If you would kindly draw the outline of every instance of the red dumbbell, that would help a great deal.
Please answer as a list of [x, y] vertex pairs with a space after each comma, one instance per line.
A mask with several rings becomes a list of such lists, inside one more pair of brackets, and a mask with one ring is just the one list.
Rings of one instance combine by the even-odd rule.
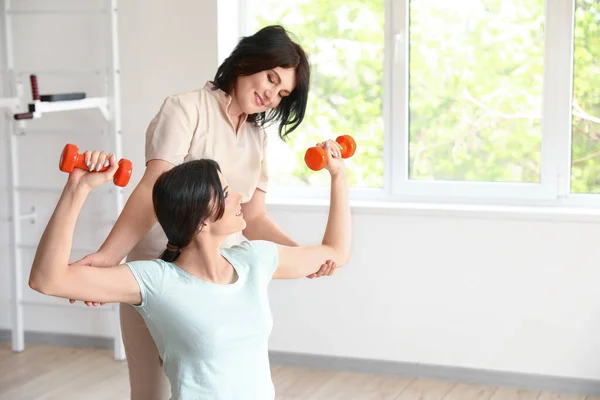
[[[317, 146], [307, 148], [304, 159], [307, 166], [314, 171], [318, 171], [324, 168], [327, 164], [326, 150], [324, 148]], [[349, 135], [341, 135], [336, 138], [336, 142], [341, 145], [341, 152], [342, 158], [349, 158], [353, 156], [356, 150], [356, 141]]]
[[[84, 155], [79, 153], [79, 150], [77, 146], [73, 144], [67, 144], [64, 148], [59, 161], [59, 169], [64, 172], [71, 173], [75, 167], [76, 168], [87, 170], [90, 168], [86, 164]], [[126, 186], [129, 182], [132, 174], [132, 163], [130, 160], [121, 158], [118, 163], [119, 167], [114, 176], [113, 181], [115, 185], [122, 187]], [[103, 167], [97, 172], [103, 172], [105, 171], [110, 167]]]

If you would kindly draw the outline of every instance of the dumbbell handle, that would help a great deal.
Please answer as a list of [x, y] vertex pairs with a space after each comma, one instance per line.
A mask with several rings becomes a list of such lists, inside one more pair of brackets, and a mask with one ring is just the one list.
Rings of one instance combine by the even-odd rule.
[[[85, 155], [83, 154], [77, 154], [75, 165], [72, 167], [85, 170], [89, 170], [89, 168], [86, 163], [85, 160]], [[95, 167], [92, 172], [104, 172], [108, 170], [110, 166], [104, 166], [99, 170], [98, 171]], [[70, 172], [73, 170], [67, 171], [60, 169], [64, 172]]]
[[[90, 170], [86, 164], [85, 159], [85, 155], [80, 153], [76, 145], [71, 144], [67, 144], [64, 148], [59, 161], [59, 169], [64, 172], [70, 173], [75, 168], [86, 170]], [[116, 185], [124, 187], [128, 184], [132, 173], [132, 164], [130, 160], [122, 159], [118, 161], [119, 167], [115, 174], [113, 180]], [[104, 166], [96, 172], [103, 172], [109, 169], [109, 166], [105, 167]]]
[[[318, 171], [324, 168], [327, 164], [327, 159], [326, 150], [319, 146], [315, 146], [307, 149], [304, 159], [307, 166], [314, 171]], [[342, 158], [349, 158], [353, 156], [356, 150], [356, 141], [349, 135], [341, 135], [336, 138], [336, 142], [340, 145]]]

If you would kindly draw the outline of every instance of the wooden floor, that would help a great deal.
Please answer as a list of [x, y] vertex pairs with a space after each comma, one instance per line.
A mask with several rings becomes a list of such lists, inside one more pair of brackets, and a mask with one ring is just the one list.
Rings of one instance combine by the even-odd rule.
[[[128, 399], [127, 363], [114, 361], [110, 350], [68, 348], [38, 345], [28, 345], [24, 353], [13, 353], [8, 343], [0, 343], [0, 400], [51, 400], [56, 399], [65, 400]], [[372, 400], [560, 400], [600, 400], [600, 397], [526, 391], [512, 389], [470, 385], [452, 382], [329, 371], [322, 371], [284, 366], [273, 366], [273, 376], [278, 400]]]

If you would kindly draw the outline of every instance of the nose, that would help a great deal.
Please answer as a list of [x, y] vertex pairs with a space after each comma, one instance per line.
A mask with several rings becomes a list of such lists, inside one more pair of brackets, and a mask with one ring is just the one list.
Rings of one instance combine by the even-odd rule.
[[278, 95], [274, 95], [276, 96], [272, 98], [272, 92], [268, 89], [265, 93], [265, 105], [269, 107], [270, 108], [274, 108], [278, 106], [281, 99]]
[[271, 101], [271, 92], [268, 88], [267, 90], [265, 90], [264, 94], [265, 102], [268, 103]]

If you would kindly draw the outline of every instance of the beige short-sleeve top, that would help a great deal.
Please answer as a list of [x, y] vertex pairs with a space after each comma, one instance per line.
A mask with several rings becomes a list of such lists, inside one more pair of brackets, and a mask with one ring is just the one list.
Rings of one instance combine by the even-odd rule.
[[[227, 113], [232, 98], [222, 90], [213, 90], [212, 83], [207, 82], [203, 89], [167, 97], [156, 115], [150, 123], [146, 133], [145, 158], [147, 162], [157, 159], [164, 160], [176, 165], [186, 161], [203, 158], [211, 158], [218, 162], [222, 172], [228, 181], [231, 189], [242, 196], [242, 202], [248, 202], [257, 188], [266, 191], [268, 183], [268, 175], [266, 159], [266, 132], [254, 123], [247, 121], [245, 114], [241, 117], [237, 133]], [[156, 259], [166, 247], [167, 239], [158, 222], [132, 250], [127, 260]], [[238, 243], [243, 239], [240, 232], [225, 241], [224, 248]]]

